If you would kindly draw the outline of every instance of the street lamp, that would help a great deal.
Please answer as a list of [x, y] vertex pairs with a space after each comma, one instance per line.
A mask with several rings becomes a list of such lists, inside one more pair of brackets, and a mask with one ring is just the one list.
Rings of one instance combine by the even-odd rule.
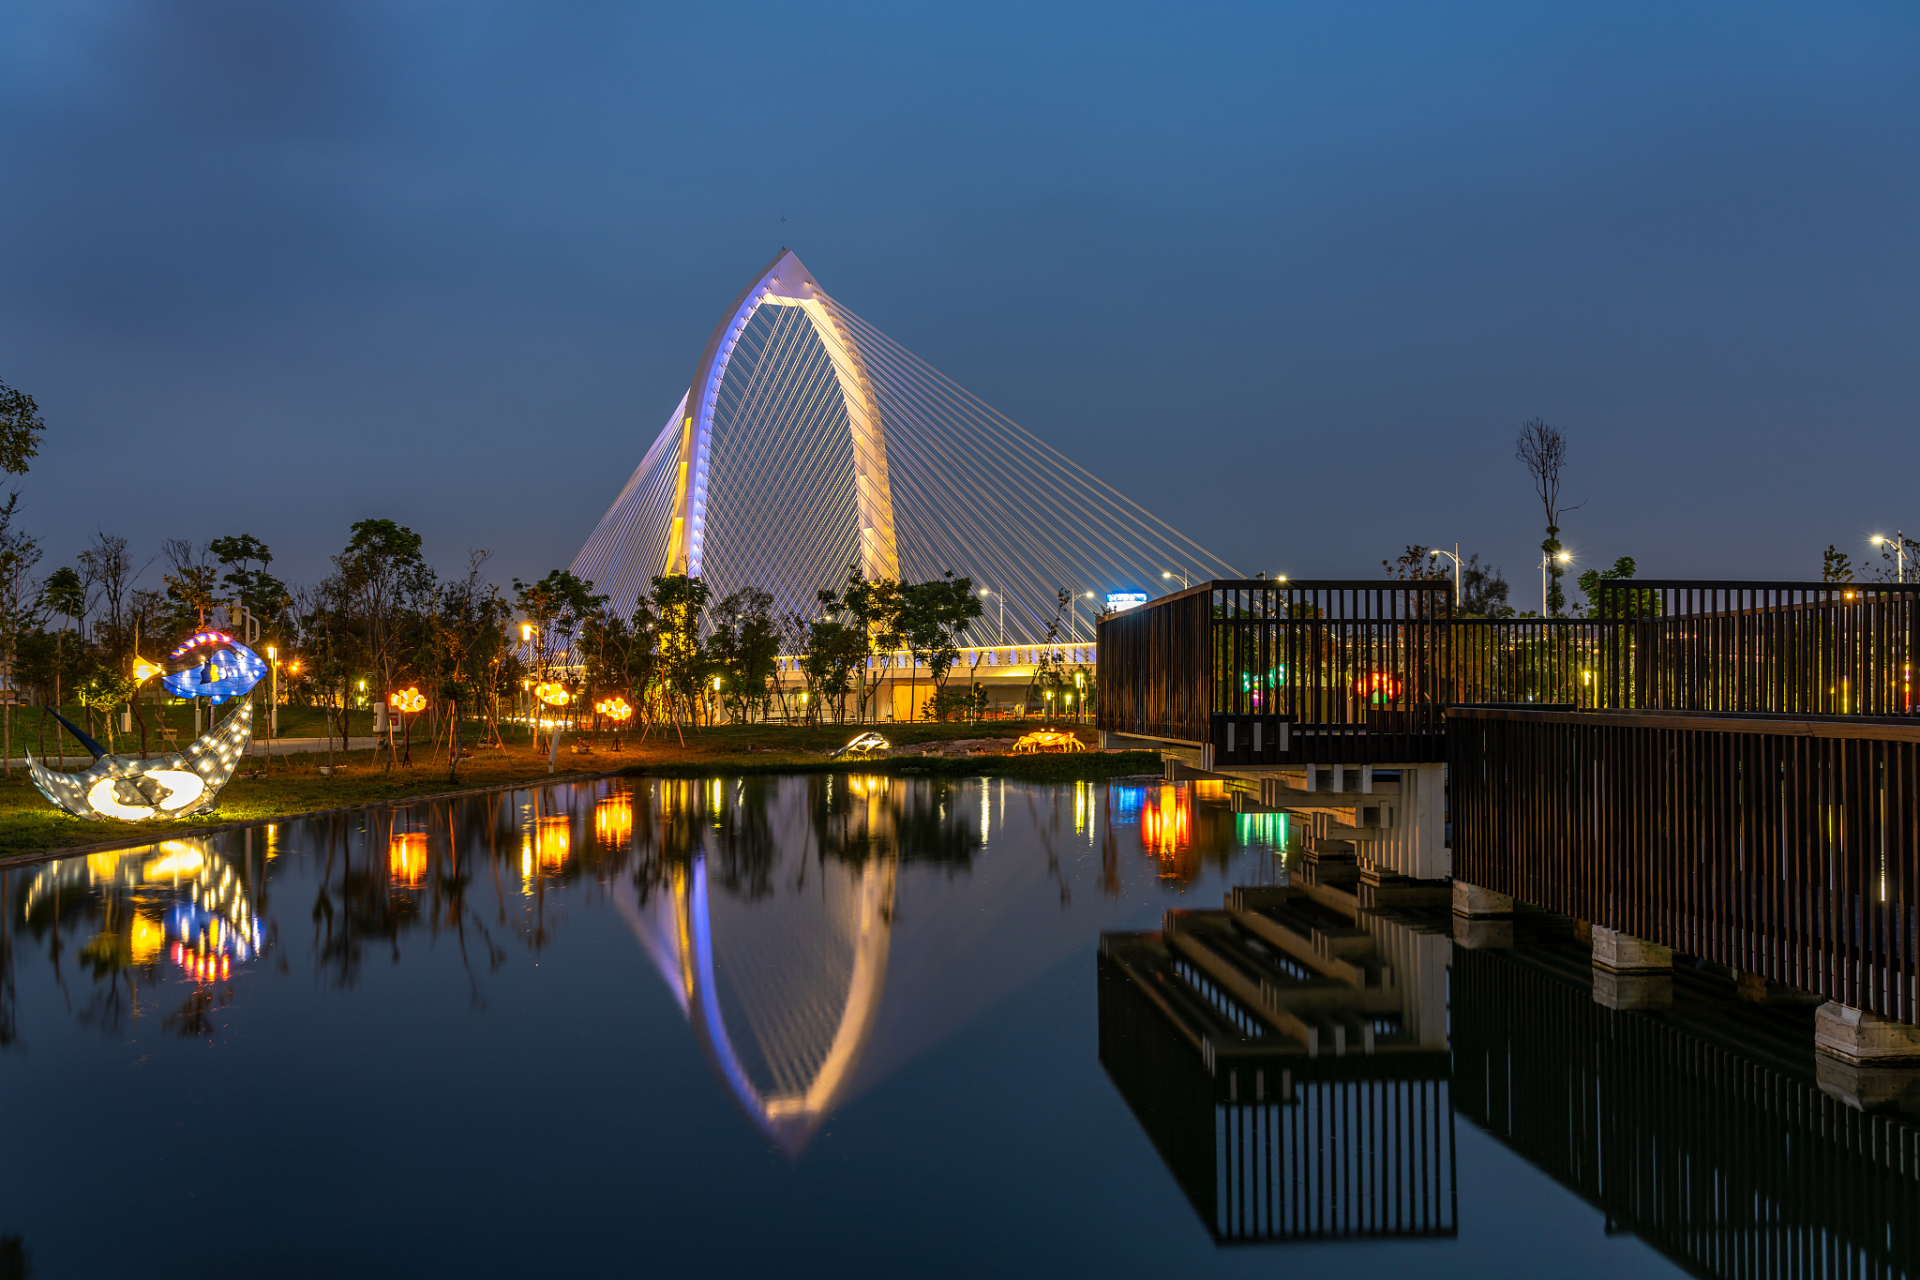
[[276, 647], [270, 645], [267, 650], [270, 670], [270, 688], [269, 741], [277, 735], [277, 714], [278, 708], [277, 675], [279, 666]]
[[1563, 564], [1570, 563], [1572, 558], [1570, 553], [1564, 551], [1551, 556], [1543, 550], [1543, 556], [1540, 568], [1541, 576], [1542, 607], [1541, 614], [1542, 619], [1548, 617], [1548, 570], [1550, 561], [1556, 560]]
[[1091, 591], [1070, 597], [1070, 621], [1071, 633], [1076, 643], [1078, 639], [1077, 620], [1077, 600], [1082, 597], [1090, 599], [1095, 598], [1095, 593]]
[[[1183, 569], [1178, 572], [1182, 582], [1183, 589], [1188, 589], [1190, 586], [1187, 570]], [[1173, 572], [1167, 571], [1162, 574], [1163, 579], [1170, 579], [1175, 576]]]
[[1868, 540], [1874, 545], [1878, 546], [1891, 543], [1894, 547], [1896, 555], [1896, 583], [1904, 583], [1904, 537], [1902, 532], [1897, 530], [1895, 535], [1890, 539], [1880, 535], [1874, 535]]
[[1454, 603], [1457, 609], [1461, 602], [1461, 561], [1457, 542], [1453, 551], [1449, 552], [1438, 547], [1431, 549], [1429, 553], [1430, 557], [1446, 556], [1452, 561], [1454, 585]]

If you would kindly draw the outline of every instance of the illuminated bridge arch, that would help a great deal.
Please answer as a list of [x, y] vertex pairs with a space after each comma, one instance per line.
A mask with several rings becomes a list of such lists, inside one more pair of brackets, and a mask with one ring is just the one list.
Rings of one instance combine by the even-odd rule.
[[814, 613], [816, 591], [839, 586], [852, 562], [868, 576], [922, 581], [950, 570], [1003, 597], [1010, 643], [1040, 640], [1054, 614], [1056, 592], [1164, 591], [1172, 580], [1242, 576], [1234, 569], [953, 383], [829, 296], [795, 254], [785, 250], [744, 288], [709, 336], [687, 391], [571, 566], [624, 614], [658, 574], [688, 573], [705, 579], [715, 600], [748, 585], [770, 590], [780, 612]]

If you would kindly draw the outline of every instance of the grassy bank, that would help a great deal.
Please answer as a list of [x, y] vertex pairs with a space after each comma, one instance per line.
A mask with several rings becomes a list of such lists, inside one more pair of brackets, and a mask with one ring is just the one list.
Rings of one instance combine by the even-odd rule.
[[[220, 794], [216, 813], [164, 824], [75, 819], [57, 810], [35, 791], [18, 765], [0, 784], [0, 858], [111, 842], [156, 839], [234, 823], [273, 820], [313, 812], [443, 793], [618, 772], [672, 776], [854, 770], [869, 773], [1014, 776], [1039, 781], [1094, 779], [1159, 771], [1159, 757], [1151, 752], [1097, 753], [1034, 756], [942, 756], [958, 740], [1014, 738], [1039, 724], [992, 722], [982, 725], [890, 725], [879, 728], [900, 754], [857, 762], [828, 760], [827, 753], [847, 743], [856, 727], [721, 726], [678, 735], [654, 733], [642, 742], [582, 736], [587, 752], [573, 751], [576, 740], [564, 737], [554, 776], [548, 776], [546, 752], [523, 739], [473, 755], [451, 779], [444, 758], [435, 763], [430, 748], [416, 742], [412, 764], [387, 769], [377, 752], [336, 753], [334, 777], [319, 774], [325, 755], [307, 754], [271, 760], [260, 777], [236, 777]], [[1093, 731], [1079, 727], [1079, 737], [1091, 743]]]

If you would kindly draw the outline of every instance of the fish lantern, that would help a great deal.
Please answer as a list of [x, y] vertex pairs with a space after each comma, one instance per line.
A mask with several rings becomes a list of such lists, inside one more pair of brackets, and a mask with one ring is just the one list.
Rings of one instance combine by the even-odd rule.
[[427, 698], [414, 686], [406, 690], [390, 695], [389, 704], [392, 710], [403, 713], [414, 714], [426, 710]]
[[543, 703], [553, 706], [562, 706], [571, 701], [571, 695], [560, 682], [544, 681], [535, 686], [534, 691], [536, 697]]
[[266, 663], [246, 645], [223, 632], [203, 631], [192, 636], [169, 655], [161, 680], [164, 687], [176, 697], [189, 699], [205, 697], [214, 705], [248, 692], [268, 673]]
[[633, 709], [624, 698], [615, 695], [595, 703], [596, 712], [617, 723], [623, 723], [633, 715]]

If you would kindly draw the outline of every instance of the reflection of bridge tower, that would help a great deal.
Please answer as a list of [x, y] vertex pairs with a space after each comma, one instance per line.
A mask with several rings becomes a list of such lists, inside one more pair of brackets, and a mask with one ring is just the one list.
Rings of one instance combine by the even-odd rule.
[[[673, 870], [658, 892], [644, 902], [628, 882], [616, 889], [616, 902], [672, 990], [717, 1071], [742, 1109], [789, 1157], [798, 1155], [836, 1105], [847, 1097], [879, 1013], [889, 954], [898, 862], [892, 856], [874, 856], [857, 865], [825, 859], [807, 869], [823, 881], [814, 891], [784, 898], [775, 912], [713, 893], [704, 850]], [[883, 778], [861, 795], [848, 821], [867, 827], [891, 824]]]
[[1170, 911], [1161, 934], [1103, 934], [1100, 967], [1101, 1061], [1218, 1242], [1366, 1236], [1451, 1236], [1457, 1230], [1445, 975], [1451, 947], [1447, 939], [1359, 909], [1350, 895], [1318, 886], [1235, 889], [1222, 912]]

